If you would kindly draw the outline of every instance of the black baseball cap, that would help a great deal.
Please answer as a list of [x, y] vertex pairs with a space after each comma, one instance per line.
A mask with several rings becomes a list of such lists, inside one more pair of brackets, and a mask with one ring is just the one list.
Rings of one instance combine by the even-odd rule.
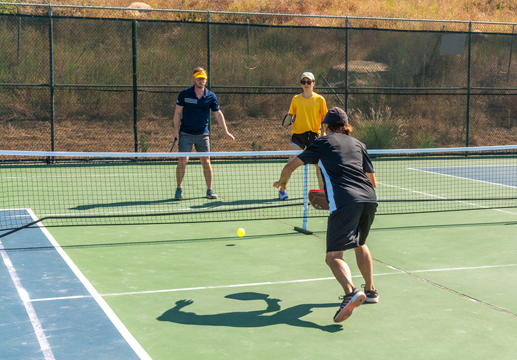
[[345, 111], [338, 107], [335, 107], [330, 109], [326, 115], [324, 120], [323, 122], [331, 126], [345, 126], [349, 124], [348, 119], [348, 117]]

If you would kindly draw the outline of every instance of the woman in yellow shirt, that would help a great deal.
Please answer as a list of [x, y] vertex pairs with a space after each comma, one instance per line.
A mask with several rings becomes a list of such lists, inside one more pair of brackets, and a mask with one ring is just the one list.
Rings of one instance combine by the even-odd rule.
[[[322, 135], [323, 129], [322, 122], [328, 111], [325, 100], [322, 96], [314, 92], [315, 78], [313, 74], [309, 72], [303, 72], [301, 79], [302, 93], [293, 97], [290, 107], [289, 112], [292, 116], [296, 115], [295, 121], [291, 133], [290, 146], [290, 150], [305, 150], [314, 140]], [[323, 190], [323, 182], [319, 168], [316, 164], [319, 188]], [[279, 191], [279, 198], [285, 201], [288, 197], [285, 191]]]

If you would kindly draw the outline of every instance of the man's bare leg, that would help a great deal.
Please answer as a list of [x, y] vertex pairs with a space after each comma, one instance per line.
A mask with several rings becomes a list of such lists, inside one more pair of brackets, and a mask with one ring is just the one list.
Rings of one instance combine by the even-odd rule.
[[187, 157], [183, 157], [179, 159], [176, 171], [177, 188], [181, 188], [182, 187], [182, 183], [185, 173], [186, 166], [188, 162], [189, 158]]
[[357, 290], [354, 286], [352, 282], [351, 272], [347, 264], [343, 258], [343, 251], [334, 251], [332, 252], [327, 252], [326, 258], [326, 262], [331, 269], [335, 277], [342, 287], [346, 294], [340, 307], [333, 318], [334, 322], [342, 322], [350, 317], [355, 307], [360, 306], [366, 299], [366, 295], [362, 292]]
[[364, 279], [365, 283], [365, 289], [366, 291], [375, 289], [373, 282], [373, 268], [371, 255], [368, 248], [366, 244], [353, 249], [355, 250], [357, 264], [360, 271]]
[[211, 165], [210, 158], [208, 157], [202, 157], [201, 159], [201, 163], [203, 167], [203, 171], [207, 188], [207, 190], [212, 188], [213, 175], [213, 171]]
[[326, 257], [326, 262], [332, 271], [336, 279], [340, 284], [343, 288], [346, 295], [350, 294], [355, 288], [352, 282], [351, 272], [348, 264], [344, 261], [343, 256], [343, 251], [334, 251], [332, 252], [327, 252]]

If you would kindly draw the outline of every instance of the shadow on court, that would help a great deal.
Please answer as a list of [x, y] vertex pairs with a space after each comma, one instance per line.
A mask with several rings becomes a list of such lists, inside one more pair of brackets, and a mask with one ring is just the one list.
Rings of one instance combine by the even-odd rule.
[[[230, 206], [248, 205], [263, 204], [268, 204], [272, 203], [281, 206], [294, 201], [303, 201], [303, 198], [290, 198], [286, 200], [279, 200], [278, 197], [274, 197], [270, 199], [256, 200], [249, 200], [227, 201], [213, 201], [198, 205], [190, 206], [190, 208], [204, 208], [209, 207]], [[300, 205], [304, 205], [301, 202]]]
[[304, 304], [298, 305], [282, 310], [279, 304], [282, 300], [271, 298], [266, 294], [251, 292], [244, 292], [225, 296], [225, 298], [247, 301], [250, 300], [261, 300], [265, 302], [266, 308], [263, 310], [244, 312], [231, 312], [207, 315], [201, 315], [191, 312], [185, 312], [182, 309], [192, 304], [193, 300], [180, 300], [176, 302], [176, 306], [162, 314], [157, 320], [183, 324], [207, 326], [248, 327], [262, 327], [283, 324], [299, 327], [312, 328], [332, 333], [343, 330], [341, 325], [330, 325], [322, 326], [312, 322], [301, 320], [302, 317], [311, 313], [313, 308], [332, 308], [337, 309], [340, 303], [314, 304]]
[[[196, 198], [190, 198], [178, 201], [173, 198], [150, 201], [131, 201], [107, 203], [90, 204], [80, 205], [69, 208], [69, 210], [77, 210], [81, 211], [90, 210], [98, 208], [124, 207], [143, 206], [162, 204], [174, 205], [183, 207], [187, 206], [191, 209], [217, 208], [221, 206], [236, 206], [249, 205], [278, 204], [279, 206], [296, 201], [303, 201], [303, 198], [291, 198], [286, 201], [280, 201], [275, 197], [270, 199], [260, 200], [250, 200], [228, 201], [208, 201], [203, 203], [199, 203], [200, 200], [207, 199], [204, 197], [198, 197]], [[189, 205], [190, 201], [196, 201], [195, 205]]]
[[114, 207], [142, 206], [166, 203], [180, 203], [171, 197], [171, 199], [167, 199], [152, 201], [139, 201], [117, 202], [113, 203], [97, 204], [79, 205], [75, 207], [68, 209], [73, 210], [89, 210], [97, 208]]

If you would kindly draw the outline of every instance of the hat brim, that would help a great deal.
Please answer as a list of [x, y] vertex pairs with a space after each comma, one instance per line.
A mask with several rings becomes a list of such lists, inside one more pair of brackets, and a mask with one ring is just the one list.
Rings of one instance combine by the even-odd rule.
[[348, 123], [341, 121], [337, 122], [331, 122], [333, 123], [323, 122], [323, 123], [328, 125], [331, 126], [344, 126], [348, 125]]

